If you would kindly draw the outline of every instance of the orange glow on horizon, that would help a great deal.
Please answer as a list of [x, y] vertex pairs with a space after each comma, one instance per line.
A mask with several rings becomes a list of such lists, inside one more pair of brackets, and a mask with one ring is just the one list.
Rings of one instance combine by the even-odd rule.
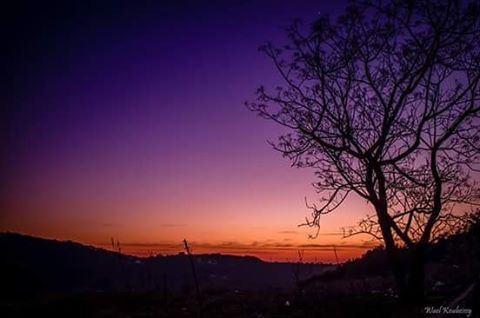
[[[260, 247], [240, 245], [236, 246], [215, 246], [192, 244], [192, 249], [194, 254], [219, 254], [241, 256], [254, 256], [264, 261], [273, 262], [299, 262], [298, 250], [303, 252], [302, 262], [329, 263], [336, 263], [335, 248], [339, 262], [342, 263], [346, 261], [360, 257], [368, 250], [374, 247], [374, 245], [368, 245], [364, 246], [360, 245], [349, 245], [312, 247], [298, 246], [272, 247]], [[147, 257], [161, 255], [174, 255], [184, 252], [182, 248], [182, 243], [171, 245], [153, 244], [127, 244], [121, 245], [121, 250], [123, 254], [143, 257]], [[95, 244], [95, 246], [101, 248], [113, 251], [118, 251], [107, 244]]]
[[[269, 203], [259, 195], [248, 202], [235, 203], [226, 198], [217, 198], [216, 208], [211, 208], [207, 202], [197, 204], [196, 214], [192, 214], [188, 211], [188, 202], [178, 202], [176, 209], [180, 211], [187, 211], [183, 214], [161, 213], [155, 210], [173, 211], [167, 205], [153, 202], [140, 205], [136, 202], [117, 203], [97, 215], [86, 215], [81, 213], [82, 208], [89, 210], [101, 210], [101, 205], [94, 202], [84, 206], [58, 200], [54, 203], [48, 202], [50, 209], [42, 208], [48, 204], [32, 199], [27, 203], [20, 201], [11, 201], [10, 209], [18, 211], [35, 211], [42, 213], [43, 218], [24, 217], [24, 219], [3, 217], [3, 221], [0, 226], [0, 231], [13, 231], [41, 237], [62, 240], [70, 240], [111, 250], [110, 237], [119, 240], [123, 253], [140, 256], [176, 254], [183, 251], [182, 239], [186, 238], [190, 243], [195, 254], [217, 253], [237, 255], [252, 255], [266, 261], [298, 261], [298, 250], [304, 251], [304, 261], [332, 263], [337, 262], [332, 247], [336, 247], [339, 263], [361, 256], [367, 250], [377, 245], [366, 237], [357, 237], [342, 239], [341, 227], [355, 224], [353, 220], [358, 220], [368, 206], [355, 198], [347, 201], [342, 209], [322, 219], [321, 228], [317, 239], [309, 239], [308, 234], [314, 233], [315, 229], [297, 226], [306, 213], [304, 203], [298, 200], [284, 199]], [[252, 211], [259, 205], [272, 212], [268, 213], [269, 220], [262, 221], [262, 212], [242, 212]], [[135, 210], [142, 206], [142, 213], [127, 213], [122, 211]], [[284, 194], [284, 197], [291, 198], [296, 196]], [[60, 211], [72, 211], [68, 215]], [[115, 220], [110, 222], [112, 216]]]

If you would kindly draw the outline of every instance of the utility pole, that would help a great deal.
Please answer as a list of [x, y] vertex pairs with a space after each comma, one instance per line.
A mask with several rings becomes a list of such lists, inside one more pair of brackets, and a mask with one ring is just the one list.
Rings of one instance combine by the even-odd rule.
[[339, 262], [336, 249], [335, 245], [334, 244], [333, 249], [335, 255], [337, 266], [338, 267], [339, 266]]
[[196, 290], [196, 293], [199, 306], [199, 316], [201, 316], [201, 311], [202, 303], [199, 285], [195, 266], [192, 253], [191, 252], [188, 243], [186, 239], [183, 240], [183, 241], [185, 248], [187, 254], [190, 261], [191, 268]]

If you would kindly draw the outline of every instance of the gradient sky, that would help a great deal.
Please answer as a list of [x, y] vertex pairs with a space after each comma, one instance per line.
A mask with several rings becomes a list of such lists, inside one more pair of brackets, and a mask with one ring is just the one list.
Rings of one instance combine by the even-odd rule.
[[268, 260], [296, 259], [297, 249], [305, 249], [305, 259], [333, 261], [332, 243], [336, 245], [341, 260], [360, 255], [370, 243], [360, 239], [341, 240], [340, 227], [353, 224], [370, 209], [363, 201], [352, 199], [335, 214], [324, 217], [319, 237], [313, 241], [306, 236], [314, 230], [297, 226], [308, 213], [303, 198], [314, 201], [316, 196], [309, 184], [314, 180], [312, 171], [295, 169], [268, 145], [266, 140], [273, 139], [282, 131], [272, 123], [260, 119], [243, 107], [243, 101], [254, 99], [254, 91], [259, 85], [272, 86], [279, 80], [270, 61], [256, 49], [267, 40], [284, 43], [284, 30], [296, 17], [310, 23], [321, 13], [339, 14], [345, 3], [328, 4], [317, 1], [245, 1], [75, 1], [20, 4], [10, 12], [8, 22], [12, 29], [9, 37], [6, 63], [7, 91], [1, 95], [7, 110], [4, 114], [1, 166], [3, 176], [0, 191], [0, 231], [15, 231], [44, 237], [73, 240], [108, 248], [111, 236], [118, 239], [126, 252], [138, 254], [179, 252], [182, 238], [191, 240], [194, 252], [215, 252], [256, 255]]

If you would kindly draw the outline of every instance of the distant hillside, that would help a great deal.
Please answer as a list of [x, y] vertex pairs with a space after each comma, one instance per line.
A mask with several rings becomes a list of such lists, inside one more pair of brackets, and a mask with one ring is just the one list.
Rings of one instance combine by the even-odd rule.
[[[188, 257], [183, 254], [145, 258], [124, 255], [105, 250], [68, 241], [50, 240], [13, 233], [0, 233], [0, 250], [3, 254], [0, 264], [0, 294], [5, 297], [19, 297], [44, 293], [82, 292], [86, 291], [159, 290], [191, 290], [193, 281]], [[247, 256], [243, 257], [215, 254], [194, 256], [201, 287], [205, 289], [243, 289], [290, 288], [294, 286], [293, 271], [297, 267], [304, 278], [320, 274], [332, 266], [316, 264], [268, 263], [254, 257]]]

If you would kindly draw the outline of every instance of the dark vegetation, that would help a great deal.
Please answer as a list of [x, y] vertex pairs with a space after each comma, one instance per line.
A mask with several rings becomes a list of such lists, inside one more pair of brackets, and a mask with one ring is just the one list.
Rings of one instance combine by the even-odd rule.
[[[393, 316], [399, 306], [398, 297], [394, 290], [394, 282], [385, 251], [381, 248], [370, 250], [361, 258], [344, 263], [337, 268], [331, 265], [281, 263], [264, 262], [254, 257], [243, 257], [214, 254], [193, 256], [198, 275], [202, 301], [200, 308], [192, 278], [188, 256], [184, 254], [138, 258], [70, 242], [62, 242], [42, 239], [10, 233], [2, 233], [0, 237], [0, 247], [5, 257], [1, 261], [1, 291], [0, 316], [12, 317], [45, 315], [59, 317], [194, 317], [200, 315], [207, 317], [316, 317], [322, 316], [345, 317], [386, 317]], [[449, 303], [477, 280], [480, 269], [480, 223], [476, 222], [467, 231], [440, 240], [428, 250], [426, 269], [427, 304], [444, 305]], [[473, 308], [479, 301], [478, 286], [459, 302], [464, 308]], [[300, 273], [301, 280], [296, 281], [294, 273]], [[401, 253], [406, 262], [409, 253]]]

